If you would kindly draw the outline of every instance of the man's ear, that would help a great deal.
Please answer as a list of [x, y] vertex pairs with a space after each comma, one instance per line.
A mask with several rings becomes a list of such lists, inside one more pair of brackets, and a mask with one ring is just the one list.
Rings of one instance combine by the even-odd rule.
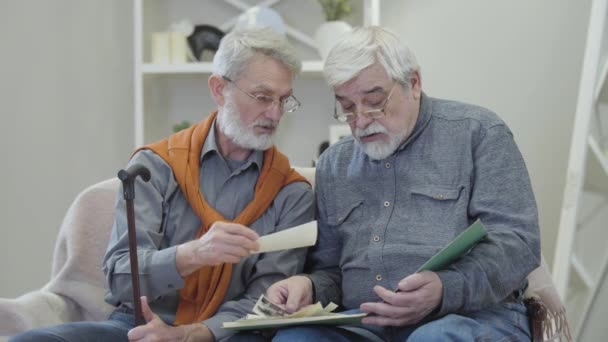
[[224, 90], [226, 82], [221, 76], [216, 74], [211, 74], [208, 79], [208, 84], [210, 91], [212, 97], [218, 106], [223, 106], [225, 102]]
[[410, 80], [410, 84], [413, 97], [417, 100], [420, 99], [422, 90], [422, 85], [421, 80], [420, 73], [417, 69], [411, 73]]

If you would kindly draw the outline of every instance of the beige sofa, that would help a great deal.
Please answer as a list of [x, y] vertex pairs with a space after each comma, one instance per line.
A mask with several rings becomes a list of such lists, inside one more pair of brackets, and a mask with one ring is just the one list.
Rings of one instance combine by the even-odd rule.
[[[0, 299], [0, 336], [8, 336], [29, 329], [74, 321], [89, 320], [95, 321], [107, 318], [113, 307], [103, 301], [106, 286], [101, 266], [101, 261], [107, 245], [113, 220], [115, 198], [120, 185], [119, 179], [110, 179], [94, 185], [81, 192], [70, 207], [64, 218], [55, 247], [50, 281], [42, 288], [13, 299]], [[545, 340], [551, 340], [558, 335], [567, 340], [569, 336], [562, 303], [558, 296], [543, 260], [543, 265], [529, 275], [530, 285], [525, 297], [540, 298], [544, 306], [539, 307], [540, 311], [537, 318], [541, 324], [536, 327]], [[298, 171], [314, 183], [314, 168], [297, 168]]]

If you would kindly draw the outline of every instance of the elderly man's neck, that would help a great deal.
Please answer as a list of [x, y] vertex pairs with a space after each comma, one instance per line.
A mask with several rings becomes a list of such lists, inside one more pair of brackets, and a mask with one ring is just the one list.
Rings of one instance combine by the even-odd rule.
[[228, 137], [220, 130], [219, 125], [215, 124], [216, 141], [219, 151], [224, 158], [230, 160], [246, 160], [250, 156], [254, 149], [248, 149], [237, 145]]

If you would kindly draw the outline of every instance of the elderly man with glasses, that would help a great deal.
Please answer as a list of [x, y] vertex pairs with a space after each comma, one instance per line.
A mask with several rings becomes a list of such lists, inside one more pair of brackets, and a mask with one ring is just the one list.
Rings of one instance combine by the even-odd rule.
[[207, 82], [218, 109], [205, 120], [164, 140], [143, 147], [134, 154], [129, 164], [141, 163], [150, 170], [153, 178], [147, 183], [137, 179], [135, 204], [140, 285], [142, 289], [142, 308], [147, 324], [138, 327], [134, 325], [125, 204], [122, 196], [118, 195], [115, 222], [103, 266], [109, 286], [106, 301], [118, 307], [106, 322], [78, 322], [32, 331], [13, 337], [11, 341], [207, 341], [241, 338], [247, 340], [248, 336], [232, 336], [231, 331], [220, 328], [223, 322], [239, 319], [251, 311], [257, 298], [273, 283], [302, 271], [306, 250], [299, 249], [263, 254], [250, 254], [258, 248], [257, 237], [311, 221], [314, 214], [312, 189], [306, 181], [290, 167], [288, 159], [273, 146], [272, 138], [284, 113], [296, 111], [300, 104], [292, 93], [292, 82], [301, 65], [292, 48], [284, 37], [266, 28], [232, 32], [224, 37], [213, 61], [214, 70]]
[[[392, 33], [380, 27], [357, 28], [345, 36], [331, 51], [325, 63], [324, 73], [337, 101], [334, 115], [337, 120], [349, 124], [354, 137], [343, 139], [329, 148], [319, 159], [316, 177], [316, 193], [320, 239], [309, 257], [310, 274], [297, 276], [275, 283], [267, 292], [269, 299], [291, 311], [316, 301], [340, 303], [345, 310], [368, 312], [361, 325], [337, 327], [305, 326], [279, 330], [274, 341], [347, 341], [351, 340], [408, 341], [521, 341], [530, 339], [526, 309], [522, 301], [527, 275], [540, 264], [540, 248], [537, 209], [526, 167], [509, 129], [497, 115], [486, 109], [468, 104], [428, 97], [422, 90], [420, 70], [413, 53]], [[445, 269], [415, 273], [420, 266], [478, 218], [486, 227], [489, 236]]]

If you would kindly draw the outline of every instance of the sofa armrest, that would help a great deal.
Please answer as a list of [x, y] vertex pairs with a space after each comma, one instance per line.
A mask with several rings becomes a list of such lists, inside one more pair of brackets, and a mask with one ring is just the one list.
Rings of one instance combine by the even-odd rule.
[[0, 336], [8, 336], [33, 328], [53, 325], [68, 322], [72, 320], [71, 313], [77, 310], [75, 305], [70, 301], [63, 297], [53, 293], [44, 291], [35, 291], [26, 294], [14, 299], [8, 299], [0, 298]]

